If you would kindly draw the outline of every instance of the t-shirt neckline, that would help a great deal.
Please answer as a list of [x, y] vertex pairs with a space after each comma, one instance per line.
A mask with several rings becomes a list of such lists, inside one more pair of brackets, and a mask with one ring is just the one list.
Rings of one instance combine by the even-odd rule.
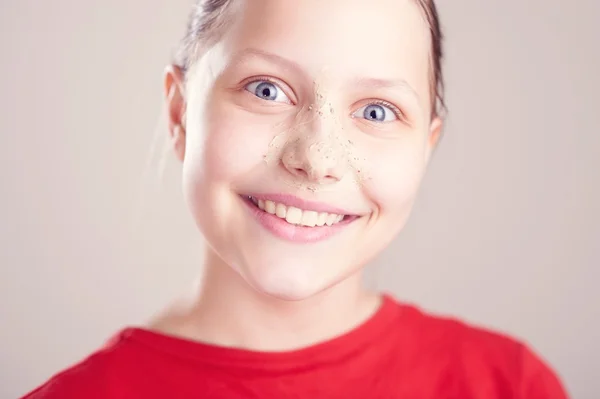
[[397, 318], [400, 313], [400, 307], [390, 295], [383, 293], [380, 305], [376, 312], [358, 326], [336, 337], [306, 347], [288, 351], [276, 352], [264, 352], [240, 348], [220, 346], [170, 335], [141, 327], [130, 327], [123, 330], [120, 335], [121, 340], [138, 343], [157, 351], [191, 361], [204, 363], [216, 367], [222, 366], [230, 369], [236, 366], [246, 368], [257, 368], [263, 370], [270, 368], [281, 370], [290, 367], [296, 369], [303, 366], [312, 366], [322, 363], [331, 362], [367, 348], [372, 343], [380, 338], [388, 329], [391, 323], [397, 322]]

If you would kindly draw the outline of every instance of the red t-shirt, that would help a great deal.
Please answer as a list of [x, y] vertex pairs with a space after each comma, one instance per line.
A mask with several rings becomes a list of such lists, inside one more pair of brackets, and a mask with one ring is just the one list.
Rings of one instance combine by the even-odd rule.
[[24, 398], [31, 399], [161, 398], [262, 399], [308, 398], [313, 399], [385, 399], [408, 398], [506, 399], [515, 398], [540, 399], [565, 399], [567, 395], [556, 375], [525, 346], [506, 337], [469, 326], [457, 321], [428, 315], [411, 306], [401, 305], [386, 296], [377, 313], [359, 327], [335, 339], [303, 349], [280, 353], [266, 353], [213, 346], [168, 336], [138, 328], [130, 328], [121, 332], [103, 348], [78, 364], [57, 375]]

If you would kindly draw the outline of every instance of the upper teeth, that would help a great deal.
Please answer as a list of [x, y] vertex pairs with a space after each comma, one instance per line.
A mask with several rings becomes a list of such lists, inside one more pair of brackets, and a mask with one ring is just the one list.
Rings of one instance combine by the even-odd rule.
[[283, 204], [267, 200], [258, 200], [252, 197], [249, 198], [262, 210], [268, 213], [275, 215], [291, 224], [311, 227], [328, 225], [330, 226], [341, 221], [344, 217], [344, 215], [323, 212], [319, 212], [307, 210], [303, 210], [292, 206], [287, 206]]

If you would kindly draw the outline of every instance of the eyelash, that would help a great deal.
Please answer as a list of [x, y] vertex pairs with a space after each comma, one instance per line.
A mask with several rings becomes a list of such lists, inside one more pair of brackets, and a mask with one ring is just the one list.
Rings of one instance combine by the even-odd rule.
[[[269, 76], [264, 76], [256, 76], [247, 79], [242, 82], [239, 89], [243, 90], [247, 85], [261, 81], [265, 81], [276, 85], [279, 89], [283, 91], [293, 104], [295, 104], [294, 97], [295, 99], [295, 94], [288, 85], [287, 85], [280, 80], [274, 78]], [[288, 89], [291, 92], [292, 96], [288, 93]]]
[[404, 114], [400, 108], [389, 102], [384, 100], [368, 100], [371, 101], [366, 104], [367, 105], [378, 105], [386, 107], [393, 111], [398, 120], [402, 121], [406, 121], [406, 118]]
[[[279, 80], [267, 75], [262, 75], [249, 78], [243, 81], [240, 85], [241, 90], [248, 85], [260, 81], [266, 81], [276, 85], [278, 87], [285, 92], [284, 87], [288, 87]], [[398, 120], [405, 122], [408, 120], [405, 115], [400, 108], [389, 102], [384, 100], [367, 100], [366, 105], [379, 105], [384, 106], [388, 108], [393, 111]], [[295, 104], [295, 103], [291, 98], [290, 101]], [[290, 97], [288, 94], [288, 98]]]
[[244, 87], [251, 83], [254, 83], [260, 81], [266, 81], [275, 84], [279, 87], [281, 86], [281, 82], [271, 77], [267, 76], [257, 76], [244, 80], [240, 86]]

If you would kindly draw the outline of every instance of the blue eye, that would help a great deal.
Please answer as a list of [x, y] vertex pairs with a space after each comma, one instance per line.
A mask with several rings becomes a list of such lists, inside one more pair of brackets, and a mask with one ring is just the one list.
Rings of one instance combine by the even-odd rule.
[[245, 89], [257, 97], [267, 101], [282, 102], [287, 103], [291, 103], [291, 102], [282, 89], [275, 84], [269, 81], [263, 80], [257, 80], [246, 85]]
[[363, 118], [369, 121], [380, 123], [393, 121], [398, 119], [396, 111], [385, 105], [384, 104], [373, 104], [369, 104], [358, 109], [352, 116], [357, 117]]

